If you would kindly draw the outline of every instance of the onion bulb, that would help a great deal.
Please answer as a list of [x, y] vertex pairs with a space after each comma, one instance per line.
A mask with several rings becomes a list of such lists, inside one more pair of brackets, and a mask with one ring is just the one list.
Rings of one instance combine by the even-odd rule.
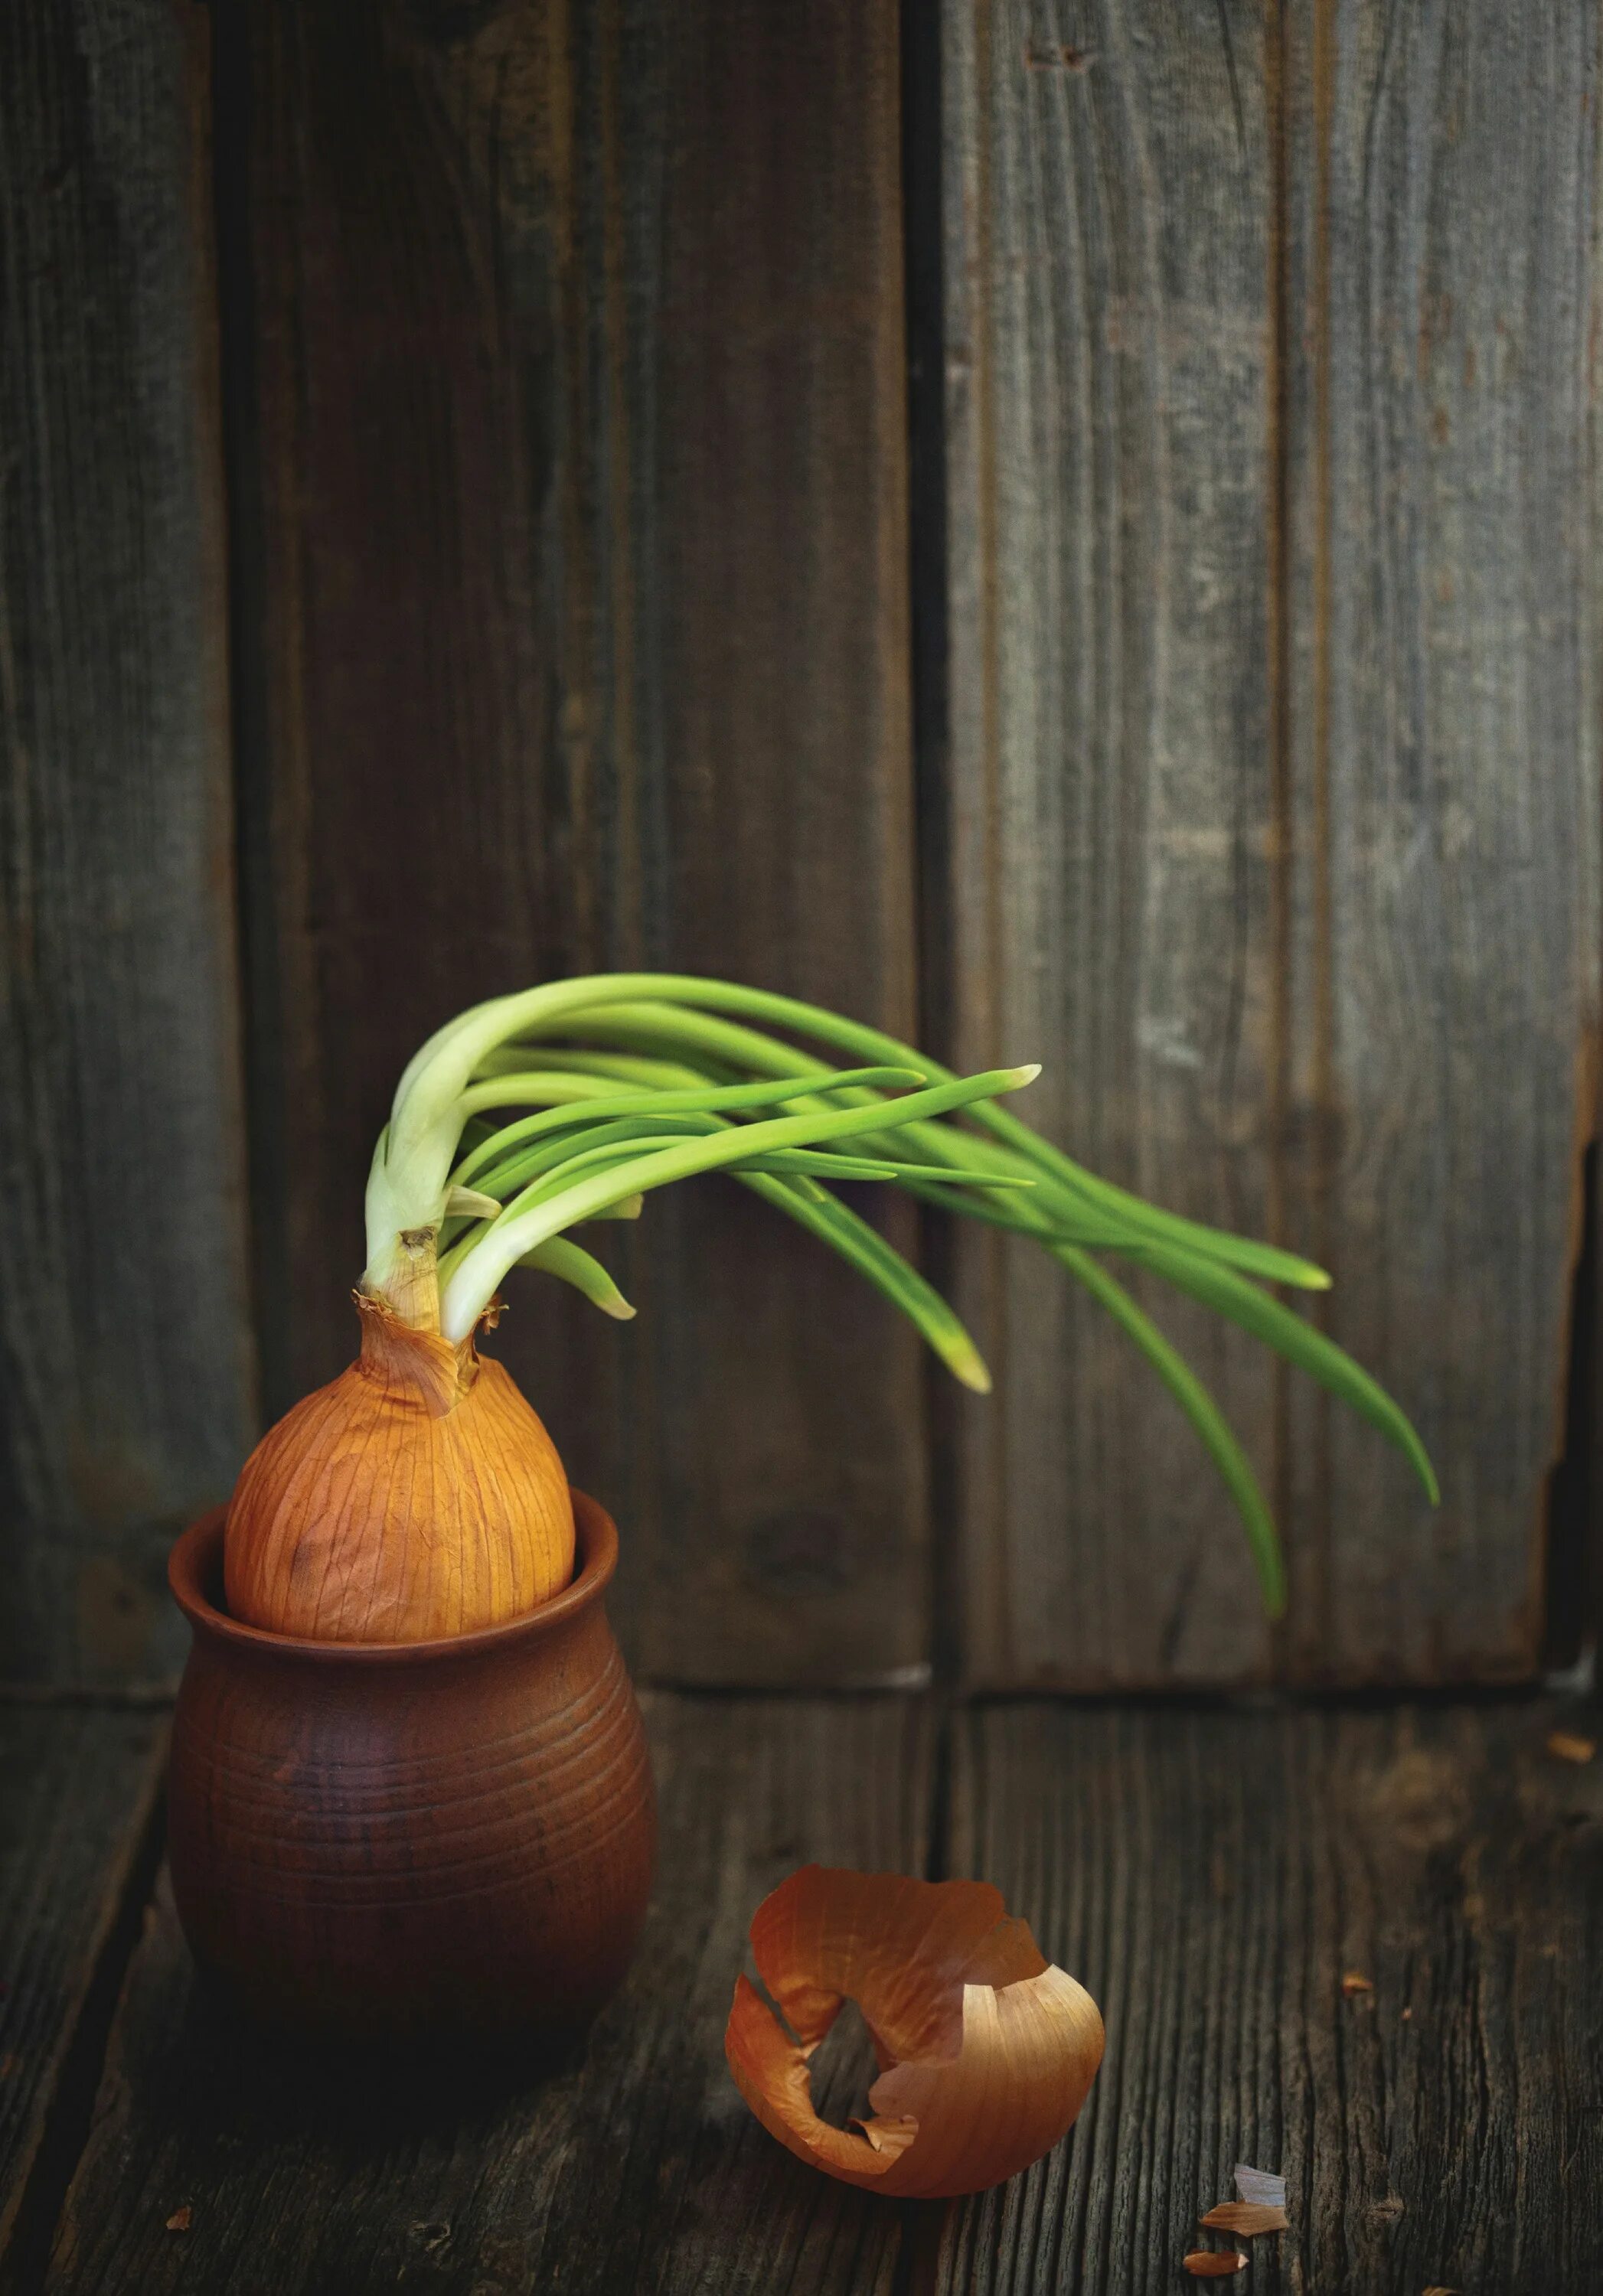
[[[1044, 1960], [1023, 1921], [1007, 1918], [1000, 1892], [988, 1883], [863, 1874], [810, 1866], [793, 1874], [760, 1906], [750, 1931], [756, 1966], [779, 2017], [743, 1974], [737, 1980], [725, 2042], [736, 2085], [762, 2124], [798, 2157], [848, 2183], [897, 2197], [950, 2197], [990, 2188], [1040, 2158], [1065, 2135], [1082, 2107], [1103, 2055], [1104, 2026], [1094, 2001], [1076, 1980]], [[812, 2107], [808, 2062], [849, 1997], [860, 2006], [882, 2068], [868, 2095], [873, 2114], [852, 2131], [824, 2122]]]
[[243, 1469], [228, 1513], [225, 1540], [225, 1595], [232, 1614], [247, 1623], [296, 1636], [347, 1641], [421, 1642], [497, 1624], [531, 1609], [566, 1586], [573, 1569], [576, 1535], [568, 1484], [554, 1443], [504, 1366], [478, 1354], [472, 1339], [453, 1346], [436, 1331], [409, 1328], [384, 1300], [358, 1296], [363, 1328], [360, 1357], [331, 1383], [303, 1399], [265, 1436]]

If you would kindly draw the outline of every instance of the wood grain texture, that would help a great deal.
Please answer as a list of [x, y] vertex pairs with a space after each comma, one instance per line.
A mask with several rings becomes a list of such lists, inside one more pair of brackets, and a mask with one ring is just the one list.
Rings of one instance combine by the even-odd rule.
[[0, 709], [6, 765], [0, 781], [0, 1194], [6, 1207], [0, 1248], [0, 1505], [16, 1545], [0, 1637], [0, 1676], [112, 1683], [167, 1672], [181, 1644], [160, 1578], [167, 1544], [191, 1513], [225, 1494], [251, 1438], [253, 1371], [244, 1289], [225, 641], [210, 229], [206, 12], [156, 0], [4, 11], [0, 36]]
[[0, 2282], [15, 2259], [11, 2242], [37, 2232], [37, 2209], [51, 2209], [51, 2198], [31, 2185], [51, 2128], [71, 2106], [63, 2079], [93, 1986], [136, 1873], [156, 1799], [166, 1739], [164, 1712], [0, 1706]]
[[[1272, 137], [1258, 10], [1025, 4], [978, 7], [949, 0], [943, 51], [949, 457], [953, 1025], [958, 1061], [1041, 1059], [1046, 1071], [1019, 1111], [1093, 1167], [1185, 1213], [1261, 1232], [1272, 1222], [1270, 583]], [[961, 1299], [998, 1378], [994, 1399], [963, 1409], [961, 1493], [966, 1667], [976, 1681], [1091, 1683], [1234, 1677], [1261, 1669], [1268, 1653], [1241, 1537], [1178, 1411], [1104, 1316], [1036, 1251], [966, 1235], [959, 1250]], [[1245, 1340], [1196, 1310], [1160, 1313], [1262, 1462], [1273, 1444], [1273, 1390]]]
[[[227, 242], [251, 288], [230, 315], [243, 682], [259, 704], [244, 763], [261, 1282], [275, 1410], [354, 1351], [345, 1291], [359, 1259], [359, 1194], [371, 1145], [402, 1063], [428, 1031], [468, 1001], [557, 973], [642, 963], [742, 975], [907, 1029], [914, 1021], [895, 6], [762, 7], [361, 3], [220, 12]], [[580, 1480], [616, 1513], [625, 1542], [619, 1621], [637, 1666], [676, 1678], [837, 1681], [893, 1673], [925, 1659], [925, 1505], [917, 1344], [827, 1253], [718, 1182], [604, 1246], [643, 1315], [628, 1334], [539, 1282], [521, 1285], [500, 1347]]]
[[[522, 2073], [501, 2095], [458, 2078], [360, 2077], [243, 2040], [195, 1998], [188, 1958], [163, 1895], [129, 1975], [94, 2129], [63, 2215], [49, 2285], [53, 2292], [217, 2290], [241, 2296], [411, 2290], [493, 2296], [550, 2285], [581, 2292], [794, 2288], [813, 2296], [892, 2296], [901, 2219], [882, 2202], [818, 2177], [773, 2142], [749, 2114], [723, 2064], [721, 2037], [750, 1917], [762, 1895], [808, 1858], [919, 1871], [925, 1857], [931, 1773], [925, 1709], [900, 1700], [752, 1702], [648, 1701], [662, 1806], [664, 1859], [656, 1900], [632, 1977], [578, 2058], [541, 2080]], [[186, 2233], [163, 2229], [181, 2207], [193, 2210]]]
[[[955, 2296], [1056, 2290], [1133, 2296], [1176, 2285], [1201, 2212], [1227, 2197], [1237, 2161], [1286, 2174], [1290, 2232], [1250, 2243], [1254, 2289], [1340, 2296], [1414, 2296], [1429, 2285], [1517, 2296], [1595, 2286], [1603, 2276], [1603, 1964], [1594, 1913], [1603, 1879], [1603, 1771], [1558, 1762], [1544, 1751], [1551, 1705], [1408, 1708], [1379, 1712], [1076, 1709], [1026, 1704], [977, 1710], [962, 1727], [955, 1767], [953, 1867], [996, 1881], [1047, 1952], [1089, 1987], [1107, 2021], [1108, 2051], [1089, 2104], [1065, 2145], [1007, 2188], [960, 2204], [928, 2236], [940, 2255], [931, 2284]], [[1368, 1978], [1373, 1991], [1343, 1993], [1348, 1972]]]
[[1375, 1433], [1181, 1303], [1143, 1293], [1227, 1407], [1287, 1525], [1294, 1598], [1283, 1636], [1262, 1623], [1231, 1509], [1180, 1415], [1130, 1352], [1046, 1265], [985, 1241], [963, 1245], [963, 1297], [999, 1373], [999, 1404], [964, 1408], [960, 1480], [968, 1674], [980, 1684], [1111, 1685], [1281, 1677], [1395, 1683], [1528, 1675], [1537, 1662], [1546, 1473], [1559, 1447], [1581, 1148], [1595, 1122], [1598, 945], [1597, 577], [1587, 347], [1594, 324], [1595, 8], [1388, 11], [1312, 0], [1286, 12], [949, 4], [944, 19], [954, 1031], [958, 1059], [1043, 1058], [1031, 1115], [1093, 1166], [1178, 1209], [1311, 1250], [1337, 1276], [1328, 1323], [1418, 1417], [1445, 1480], [1438, 1517]]
[[1561, 1449], [1571, 1276], [1581, 1238], [1582, 1147], [1597, 1123], [1599, 923], [1599, 559], [1592, 418], [1599, 305], [1593, 247], [1602, 14], [1594, 4], [1428, 11], [1401, 20], [1385, 7], [1324, 0], [1290, 11], [1288, 287], [1290, 952], [1287, 1153], [1288, 1232], [1337, 1274], [1327, 1326], [1408, 1400], [1441, 1467], [1445, 1500], [1434, 1520], [1410, 1496], [1407, 1469], [1320, 1398], [1293, 1389], [1289, 1427], [1297, 1670], [1397, 1679], [1528, 1674], [1539, 1655], [1547, 1478]]

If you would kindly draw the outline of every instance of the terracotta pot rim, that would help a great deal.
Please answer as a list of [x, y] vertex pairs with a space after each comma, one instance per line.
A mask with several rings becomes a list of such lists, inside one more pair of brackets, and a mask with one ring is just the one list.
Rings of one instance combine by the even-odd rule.
[[220, 1578], [220, 1553], [227, 1507], [211, 1508], [182, 1533], [169, 1554], [167, 1576], [173, 1596], [194, 1628], [224, 1642], [281, 1659], [304, 1660], [310, 1663], [392, 1667], [452, 1660], [506, 1650], [522, 1642], [537, 1640], [573, 1620], [597, 1602], [614, 1573], [618, 1550], [617, 1529], [607, 1512], [586, 1494], [571, 1486], [580, 1568], [568, 1586], [538, 1608], [502, 1624], [456, 1636], [410, 1643], [333, 1641], [285, 1636], [247, 1625], [217, 1608], [204, 1591], [209, 1579]]

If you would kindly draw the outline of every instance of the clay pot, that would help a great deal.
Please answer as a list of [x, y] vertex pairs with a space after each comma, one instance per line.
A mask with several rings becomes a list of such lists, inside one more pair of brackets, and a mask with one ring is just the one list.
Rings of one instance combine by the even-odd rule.
[[621, 1983], [645, 1914], [655, 1853], [653, 1789], [641, 1718], [601, 1600], [616, 1562], [617, 1531], [604, 1510], [577, 1491], [578, 1575], [564, 1591], [521, 1620], [472, 1634], [416, 1644], [334, 1644], [281, 1636], [237, 1623], [222, 1611], [223, 1508], [196, 1521], [172, 1550], [169, 1582], [195, 1636], [175, 1712], [169, 1786], [169, 1854], [177, 1910], [197, 1960], [259, 2015], [330, 2039], [557, 2037], [580, 2028]]

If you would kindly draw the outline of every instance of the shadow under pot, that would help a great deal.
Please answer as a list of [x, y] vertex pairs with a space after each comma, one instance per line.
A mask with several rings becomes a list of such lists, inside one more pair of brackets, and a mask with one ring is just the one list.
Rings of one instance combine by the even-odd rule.
[[497, 1628], [417, 1644], [337, 1644], [284, 1636], [243, 1626], [222, 1609], [224, 1508], [212, 1511], [183, 1534], [169, 1560], [169, 1584], [194, 1633], [175, 1713], [169, 1781], [169, 1849], [176, 1906], [197, 1962], [256, 2015], [331, 2040], [558, 2038], [580, 2029], [621, 1982], [644, 1919], [654, 1865], [655, 1818], [649, 1760], [639, 1710], [601, 1600], [616, 1565], [617, 1531], [604, 1509], [574, 1491], [579, 1564], [571, 1585], [533, 1612]]

